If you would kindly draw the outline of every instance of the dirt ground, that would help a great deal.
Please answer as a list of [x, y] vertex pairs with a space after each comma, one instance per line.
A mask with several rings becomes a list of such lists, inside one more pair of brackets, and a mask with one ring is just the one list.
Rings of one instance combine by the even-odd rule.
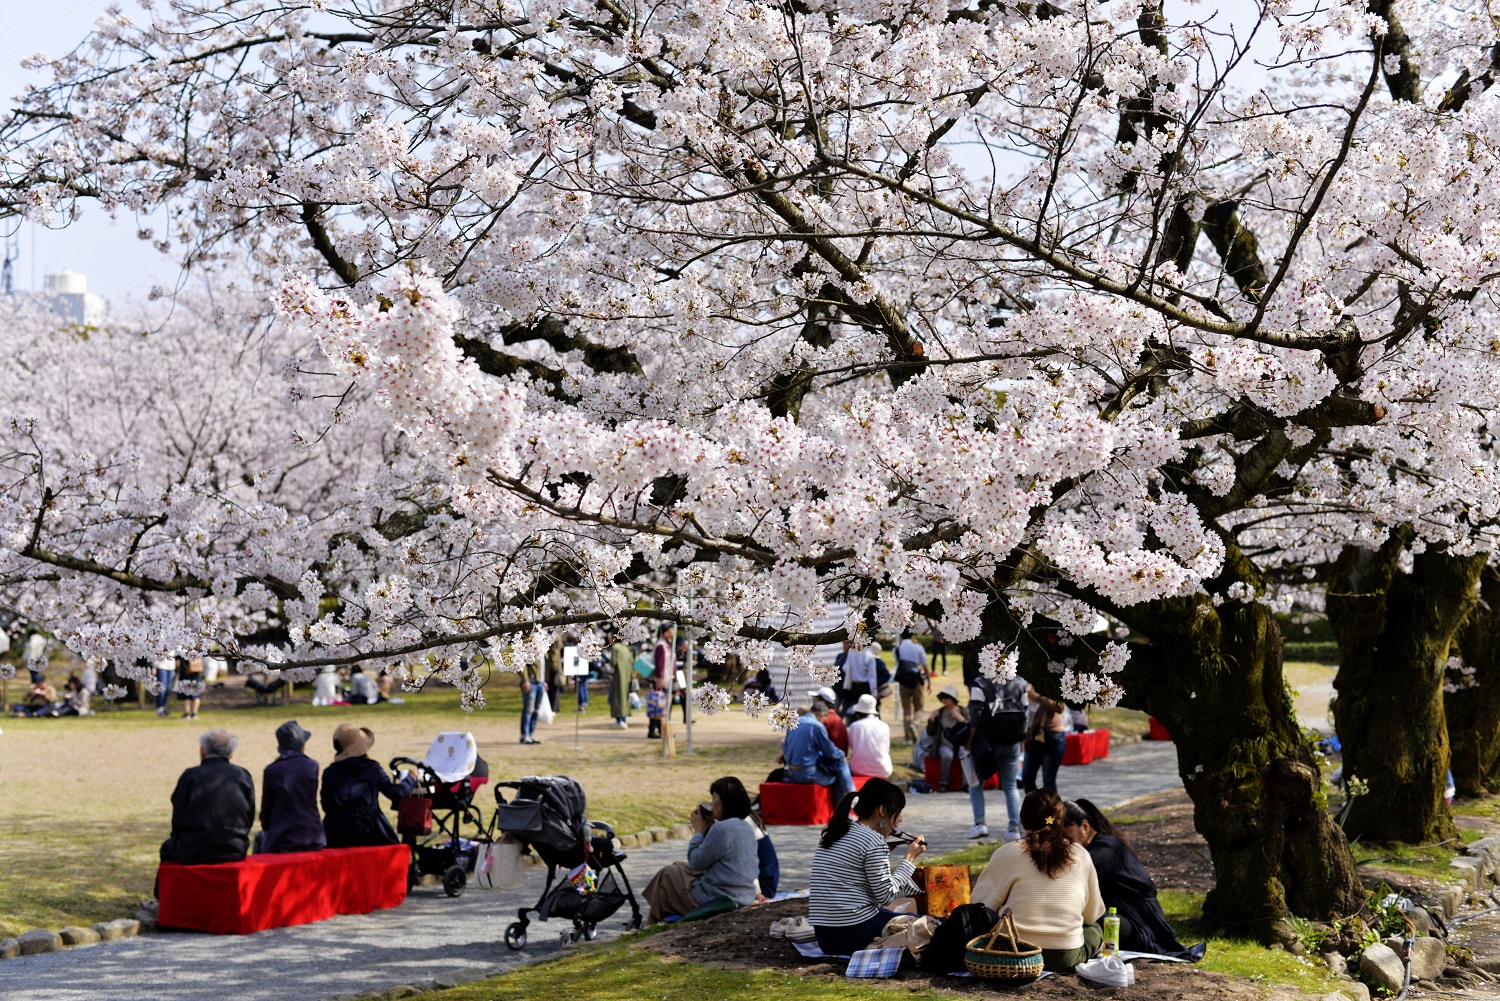
[[1180, 788], [1133, 801], [1118, 808], [1116, 823], [1142, 862], [1151, 873], [1159, 890], [1173, 889], [1194, 892], [1206, 892], [1214, 886], [1214, 876], [1206, 843], [1193, 827], [1192, 804], [1185, 791]]
[[[919, 987], [959, 996], [982, 994], [1034, 999], [1109, 997], [1124, 1001], [1291, 1001], [1302, 996], [1293, 991], [1269, 987], [1188, 966], [1163, 963], [1136, 963], [1137, 983], [1131, 988], [1113, 989], [1093, 985], [1074, 976], [1055, 975], [1027, 985], [1013, 985], [998, 981], [932, 975], [916, 970], [904, 970], [890, 981], [863, 981], [899, 990]], [[677, 926], [643, 940], [643, 946], [671, 959], [737, 969], [777, 969], [843, 980], [843, 964], [803, 958], [790, 943], [768, 937], [769, 924], [780, 918], [807, 914], [806, 900], [791, 900], [717, 916], [708, 920]]]

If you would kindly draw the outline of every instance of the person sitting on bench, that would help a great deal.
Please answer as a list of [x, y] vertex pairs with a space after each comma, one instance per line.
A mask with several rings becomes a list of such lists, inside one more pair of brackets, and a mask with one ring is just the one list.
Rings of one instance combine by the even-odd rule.
[[317, 807], [319, 776], [318, 763], [306, 755], [303, 750], [311, 734], [294, 720], [282, 724], [275, 732], [280, 754], [264, 771], [260, 819], [262, 832], [256, 843], [256, 854], [269, 854], [314, 851], [323, 849], [327, 838]]
[[200, 764], [186, 769], [179, 779], [171, 798], [173, 807], [171, 834], [160, 847], [160, 860], [190, 865], [235, 862], [245, 859], [250, 843], [250, 831], [255, 819], [255, 793], [253, 779], [247, 770], [230, 762], [239, 740], [224, 729], [213, 729], [200, 736]]
[[374, 742], [373, 731], [345, 722], [334, 730], [333, 744], [336, 755], [334, 761], [323, 773], [321, 800], [326, 841], [329, 848], [398, 844], [399, 839], [380, 806], [379, 798], [382, 794], [395, 803], [413, 791], [416, 777], [409, 772], [399, 783], [393, 781], [379, 764], [367, 756]]

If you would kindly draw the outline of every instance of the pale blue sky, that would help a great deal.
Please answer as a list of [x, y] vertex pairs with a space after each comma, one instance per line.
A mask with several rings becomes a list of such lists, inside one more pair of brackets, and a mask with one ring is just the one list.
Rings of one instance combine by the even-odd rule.
[[[67, 268], [86, 273], [90, 290], [114, 299], [134, 290], [142, 293], [158, 282], [169, 288], [176, 284], [178, 269], [175, 263], [135, 237], [136, 221], [128, 217], [114, 223], [101, 211], [94, 207], [78, 223], [57, 232], [26, 224], [19, 233], [20, 257], [15, 275], [17, 289], [32, 288], [33, 272], [38, 285], [45, 274]], [[3, 0], [0, 4], [5, 10], [5, 30], [0, 32], [0, 96], [8, 103], [34, 77], [18, 66], [24, 56], [40, 51], [53, 55], [65, 54], [82, 41], [106, 6], [108, 0], [49, 0], [44, 4], [25, 3], [21, 0]], [[123, 0], [123, 7], [133, 15], [138, 9], [132, 0]]]

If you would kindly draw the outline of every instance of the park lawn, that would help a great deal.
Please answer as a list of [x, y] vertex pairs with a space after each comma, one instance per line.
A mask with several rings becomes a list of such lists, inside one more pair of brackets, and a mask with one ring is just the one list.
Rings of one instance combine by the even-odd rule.
[[[34, 927], [56, 928], [130, 915], [151, 894], [159, 845], [170, 829], [170, 794], [181, 771], [197, 762], [197, 735], [220, 725], [242, 738], [235, 760], [249, 769], [259, 785], [261, 769], [275, 757], [274, 728], [293, 717], [314, 733], [307, 751], [325, 766], [334, 756], [329, 742], [334, 726], [348, 719], [370, 727], [378, 735], [372, 756], [385, 763], [398, 754], [420, 759], [433, 736], [443, 730], [472, 730], [496, 782], [537, 774], [567, 774], [581, 781], [589, 796], [589, 816], [613, 824], [620, 835], [684, 822], [713, 779], [735, 773], [751, 786], [773, 768], [780, 737], [763, 723], [732, 714], [696, 723], [694, 755], [686, 755], [679, 711], [676, 721], [678, 756], [663, 760], [658, 742], [646, 742], [643, 714], [636, 713], [629, 731], [611, 730], [603, 692], [595, 692], [588, 714], [575, 714], [573, 693], [565, 694], [555, 724], [538, 728], [543, 744], [527, 748], [517, 744], [519, 701], [513, 685], [494, 684], [487, 691], [488, 706], [465, 714], [453, 689], [406, 694], [407, 704], [316, 708], [307, 704], [215, 709], [211, 693], [197, 721], [172, 718], [158, 719], [151, 710], [121, 709], [86, 718], [0, 720], [0, 868], [0, 938]], [[492, 787], [481, 789], [476, 801], [489, 814], [494, 804]], [[579, 716], [580, 745], [574, 750], [574, 716]]]

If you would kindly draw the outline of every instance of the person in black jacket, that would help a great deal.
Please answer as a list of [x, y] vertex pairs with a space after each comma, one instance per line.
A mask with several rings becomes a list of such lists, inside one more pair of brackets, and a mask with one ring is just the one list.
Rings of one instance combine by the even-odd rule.
[[180, 777], [172, 795], [173, 808], [171, 834], [160, 847], [161, 861], [185, 864], [208, 864], [242, 861], [248, 852], [250, 831], [255, 819], [255, 795], [253, 781], [249, 771], [229, 761], [239, 740], [223, 729], [213, 729], [200, 736], [200, 765], [186, 769]]
[[315, 851], [322, 849], [326, 842], [323, 824], [318, 811], [319, 765], [302, 751], [311, 734], [295, 721], [288, 721], [275, 730], [280, 756], [264, 769], [260, 819], [262, 832], [256, 843], [257, 854]]
[[1203, 943], [1186, 948], [1179, 942], [1157, 899], [1157, 891], [1148, 872], [1125, 839], [1088, 799], [1066, 803], [1065, 831], [1071, 840], [1087, 849], [1094, 866], [1105, 905], [1116, 909], [1121, 920], [1120, 939], [1122, 950], [1156, 954], [1197, 961], [1207, 950]]
[[412, 792], [416, 778], [409, 773], [399, 783], [392, 781], [384, 769], [367, 755], [374, 742], [374, 732], [345, 722], [334, 731], [333, 740], [336, 758], [323, 774], [321, 796], [327, 847], [332, 848], [372, 845], [397, 844], [399, 839], [380, 806], [379, 797], [383, 794], [394, 803]]

